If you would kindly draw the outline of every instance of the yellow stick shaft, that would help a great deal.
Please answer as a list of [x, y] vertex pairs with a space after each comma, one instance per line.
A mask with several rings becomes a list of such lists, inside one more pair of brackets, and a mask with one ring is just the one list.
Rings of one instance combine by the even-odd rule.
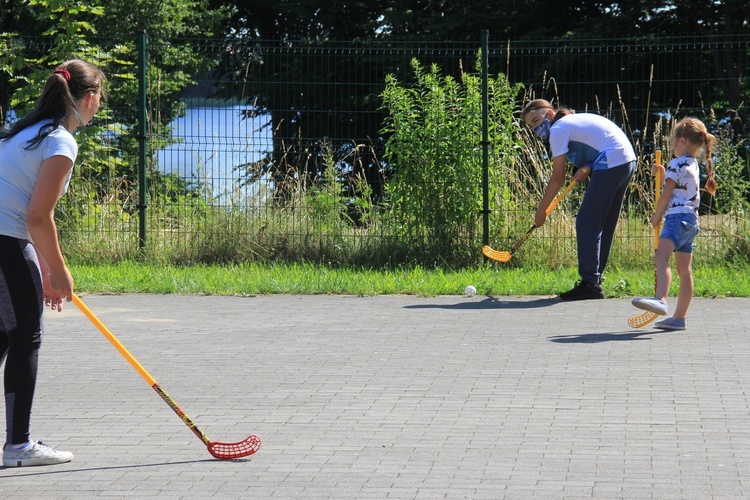
[[[553, 200], [545, 211], [548, 216], [552, 211], [560, 202], [578, 183], [574, 178], [561, 193]], [[583, 172], [588, 172], [589, 167], [583, 167]]]
[[[655, 204], [658, 206], [661, 194], [661, 178], [660, 171], [657, 171], [655, 178]], [[660, 234], [661, 222], [655, 226], [654, 243], [654, 247], [655, 253], [658, 249], [658, 245]], [[662, 150], [656, 150], [655, 155], [655, 162], [657, 165], [661, 165], [662, 155]], [[655, 296], [658, 280], [658, 270], [655, 263]]]
[[74, 292], [73, 297], [73, 302], [81, 311], [100, 331], [120, 353], [144, 379], [152, 387], [158, 384], [156, 381], [148, 372], [119, 341], [103, 323], [99, 319], [81, 300]]

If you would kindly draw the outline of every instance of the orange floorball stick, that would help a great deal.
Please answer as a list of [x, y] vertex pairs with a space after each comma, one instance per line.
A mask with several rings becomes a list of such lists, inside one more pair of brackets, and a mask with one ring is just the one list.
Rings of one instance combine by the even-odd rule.
[[165, 391], [160, 387], [156, 381], [149, 373], [119, 341], [114, 335], [84, 303], [77, 295], [73, 293], [73, 302], [81, 311], [99, 330], [131, 365], [157, 393], [206, 446], [210, 454], [218, 459], [235, 459], [244, 457], [254, 454], [260, 448], [261, 440], [257, 435], [251, 435], [242, 441], [229, 443], [225, 442], [211, 441], [193, 422]]
[[[510, 261], [512, 255], [526, 240], [537, 227], [536, 225], [532, 225], [530, 229], [511, 247], [510, 251], [501, 251], [492, 249], [489, 245], [484, 245], [482, 249], [484, 255], [492, 260], [503, 263]], [[553, 200], [545, 211], [548, 216], [560, 202], [572, 189], [578, 182], [574, 178], [565, 189]], [[590, 169], [584, 166], [582, 171], [586, 172]]]
[[[645, 311], [645, 312], [635, 316], [631, 316], [628, 320], [629, 327], [640, 328], [647, 325], [653, 321], [658, 317], [658, 314], [650, 311]], [[660, 171], [657, 171], [655, 178], [655, 205], [658, 206], [661, 193], [661, 180]], [[658, 249], [658, 244], [660, 235], [661, 223], [654, 227], [654, 254]], [[656, 292], [658, 281], [658, 270], [655, 263], [654, 270], [654, 293], [656, 296]], [[661, 150], [657, 150], [655, 153], [655, 164], [660, 165], [661, 163]]]

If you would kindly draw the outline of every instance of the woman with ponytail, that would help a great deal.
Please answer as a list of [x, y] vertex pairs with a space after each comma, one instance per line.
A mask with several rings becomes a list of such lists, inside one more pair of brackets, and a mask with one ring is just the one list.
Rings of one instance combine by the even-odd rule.
[[[539, 138], [549, 141], [553, 164], [553, 171], [535, 216], [535, 225], [540, 228], [546, 221], [546, 210], [564, 183], [566, 166], [569, 161], [577, 168], [573, 176], [579, 183], [591, 177], [576, 217], [576, 231], [580, 282], [570, 290], [560, 294], [562, 300], [604, 299], [605, 295], [602, 285], [602, 274], [607, 264], [626, 191], [636, 169], [636, 156], [632, 146], [624, 132], [614, 123], [605, 117], [591, 113], [576, 113], [565, 108], [554, 108], [547, 100], [537, 99], [526, 104], [522, 112], [522, 118]], [[588, 171], [581, 167], [590, 167]]]
[[100, 70], [81, 60], [70, 60], [57, 67], [48, 78], [34, 109], [16, 122], [11, 128], [0, 130], [0, 360], [5, 360], [4, 380], [7, 436], [3, 451], [3, 466], [10, 467], [59, 464], [72, 460], [72, 453], [54, 450], [41, 441], [33, 441], [30, 437], [30, 417], [37, 375], [39, 349], [43, 335], [43, 310], [45, 305], [60, 312], [64, 302], [72, 299], [73, 279], [65, 263], [58, 241], [54, 213], [57, 202], [67, 189], [78, 149], [73, 133], [75, 129], [88, 123], [99, 109], [105, 77]]

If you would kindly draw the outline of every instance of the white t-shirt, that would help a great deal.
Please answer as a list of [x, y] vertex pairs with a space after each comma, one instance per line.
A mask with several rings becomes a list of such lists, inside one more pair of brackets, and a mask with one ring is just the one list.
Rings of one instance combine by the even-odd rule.
[[612, 121], [602, 116], [590, 113], [577, 113], [565, 116], [556, 121], [551, 127], [549, 140], [553, 158], [565, 154], [569, 161], [578, 167], [590, 166], [594, 170], [603, 170], [625, 164], [637, 159], [633, 148], [625, 133]]
[[[0, 234], [22, 239], [31, 240], [27, 223], [27, 212], [33, 190], [43, 161], [53, 156], [62, 155], [74, 162], [77, 156], [78, 146], [72, 134], [62, 127], [52, 130], [34, 149], [26, 149], [29, 140], [36, 137], [41, 127], [50, 124], [48, 119], [26, 128], [11, 138], [0, 141]], [[70, 174], [61, 195], [62, 196], [67, 189], [70, 178]]]
[[670, 161], [666, 169], [666, 179], [673, 179], [676, 184], [672, 197], [664, 215], [670, 215], [680, 213], [696, 213], [699, 208], [700, 203], [699, 188], [699, 167], [698, 163], [694, 157], [686, 156], [681, 156]]

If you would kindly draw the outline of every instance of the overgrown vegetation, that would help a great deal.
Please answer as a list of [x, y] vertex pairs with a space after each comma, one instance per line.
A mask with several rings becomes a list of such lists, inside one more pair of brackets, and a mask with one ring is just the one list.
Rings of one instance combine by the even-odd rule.
[[[414, 85], [405, 85], [392, 75], [387, 78], [383, 99], [389, 115], [383, 132], [388, 138], [385, 161], [394, 170], [386, 189], [386, 204], [390, 223], [394, 225], [394, 235], [413, 244], [411, 252], [427, 255], [443, 255], [449, 260], [471, 262], [476, 254], [476, 242], [481, 240], [482, 180], [481, 128], [482, 110], [479, 73], [463, 72], [459, 81], [449, 76], [442, 76], [436, 64], [428, 70], [413, 59]], [[511, 167], [519, 162], [511, 153], [518, 144], [518, 128], [514, 118], [516, 99], [521, 90], [521, 85], [511, 86], [502, 74], [488, 80], [490, 123], [489, 140], [493, 165], [506, 167], [492, 169], [491, 195], [496, 201], [526, 198], [526, 186], [504, 174], [517, 170]], [[506, 213], [507, 206], [498, 206], [498, 213]], [[510, 188], [515, 183], [516, 191]]]
[[[461, 71], [458, 77], [443, 74], [440, 67], [412, 61], [411, 76], [388, 75], [380, 98], [388, 119], [382, 125], [382, 137], [344, 147], [340, 138], [320, 137], [315, 144], [301, 141], [283, 151], [273, 150], [274, 169], [284, 173], [282, 190], [277, 184], [279, 177], [254, 176], [239, 188], [216, 192], [201, 179], [163, 173], [150, 156], [146, 246], [139, 245], [135, 142], [132, 123], [126, 127], [113, 118], [112, 110], [104, 109], [102, 121], [79, 137], [82, 147], [68, 195], [60, 203], [59, 229], [68, 259], [79, 264], [137, 261], [176, 265], [255, 262], [317, 263], [331, 268], [353, 266], [390, 269], [416, 267], [456, 269], [474, 267], [482, 263], [482, 166], [480, 70]], [[518, 108], [530, 90], [510, 84], [503, 73], [488, 78], [489, 148], [490, 244], [507, 249], [528, 227], [551, 168], [546, 148], [517, 119]], [[715, 199], [707, 196], [696, 257], [697, 263], [747, 262], [750, 248], [747, 225], [749, 175], [746, 144], [722, 127], [709, 109], [702, 117], [721, 139], [715, 160], [720, 189]], [[652, 232], [646, 221], [653, 209], [653, 190], [649, 164], [655, 146], [669, 152], [667, 138], [680, 112], [677, 108], [632, 137], [639, 155], [640, 170], [630, 190], [611, 264], [614, 269], [650, 267]], [[574, 214], [583, 189], [573, 192], [506, 267], [525, 266], [555, 269], [575, 263]], [[178, 90], [158, 72], [150, 74], [157, 85], [154, 95], [173, 100]], [[66, 53], [52, 53], [36, 63], [41, 69], [65, 57]], [[101, 63], [126, 68], [118, 57], [107, 51]], [[126, 96], [134, 93], [134, 80], [125, 78], [120, 88]], [[157, 131], [154, 149], [170, 141]], [[150, 120], [160, 129], [167, 121], [155, 114]], [[379, 182], [367, 177], [375, 164]], [[202, 65], [191, 53], [191, 69]], [[613, 104], [593, 111], [609, 114]], [[165, 107], [171, 114], [181, 107], [176, 104]], [[386, 141], [383, 154], [375, 142]], [[308, 168], [303, 157], [315, 163], [315, 168]], [[133, 59], [125, 47], [119, 55]], [[183, 84], [190, 79], [182, 72], [179, 81]], [[618, 103], [622, 116], [627, 116], [623, 103]], [[153, 114], [163, 109], [155, 104]]]
[[[122, 198], [129, 189], [115, 189], [109, 198], [82, 176], [83, 167], [76, 170], [69, 198], [62, 205], [61, 229], [67, 254], [77, 263], [105, 263], [134, 260], [172, 264], [264, 262], [309, 262], [331, 267], [346, 266], [389, 268], [416, 266], [455, 268], [471, 267], [481, 263], [482, 214], [481, 95], [478, 71], [462, 73], [460, 80], [442, 74], [436, 65], [427, 68], [413, 61], [413, 80], [401, 81], [390, 75], [382, 96], [388, 115], [383, 131], [388, 140], [384, 157], [378, 158], [385, 182], [384, 197], [374, 198], [370, 184], [351, 167], [367, 145], [354, 144], [344, 161], [328, 140], [320, 140], [314, 153], [322, 158], [322, 175], [316, 177], [290, 167], [284, 200], [278, 201], [274, 187], [257, 179], [251, 190], [214, 194], [199, 183], [192, 186], [185, 180], [166, 176], [152, 183], [149, 205], [149, 240], [143, 251], [139, 251], [134, 197]], [[540, 199], [550, 167], [546, 148], [515, 118], [525, 89], [510, 85], [502, 73], [489, 78], [490, 239], [493, 246], [506, 249], [529, 227], [531, 216]], [[743, 142], [732, 137], [709, 116], [703, 116], [721, 140], [714, 163], [720, 188], [716, 198], [704, 197], [701, 235], [697, 242], [696, 263], [747, 262], [750, 248], [747, 227], [748, 174]], [[679, 110], [657, 120], [650, 131], [633, 138], [639, 157], [640, 170], [631, 187], [610, 266], [616, 269], [649, 268], [653, 251], [651, 227], [647, 223], [653, 208], [653, 179], [650, 174], [651, 153], [655, 146], [669, 153], [668, 138]], [[583, 190], [575, 190], [506, 267], [525, 266], [555, 269], [575, 263], [574, 214]]]

